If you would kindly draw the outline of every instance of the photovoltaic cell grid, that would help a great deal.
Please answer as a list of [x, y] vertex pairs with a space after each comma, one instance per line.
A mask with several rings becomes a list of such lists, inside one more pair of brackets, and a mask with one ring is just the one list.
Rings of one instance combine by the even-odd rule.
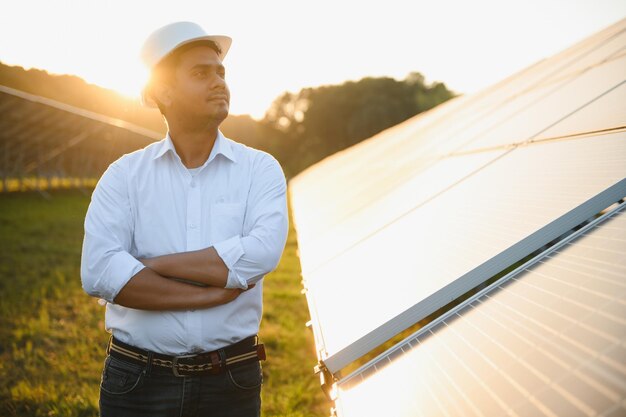
[[[304, 279], [320, 358], [334, 372], [434, 310], [494, 273], [505, 268], [562, 233], [564, 224], [545, 233], [558, 219], [574, 219], [573, 210], [626, 178], [625, 132], [626, 124], [626, 19], [554, 57], [539, 63], [479, 94], [455, 100], [328, 159], [295, 178], [290, 185]], [[613, 201], [596, 201], [598, 211]], [[623, 189], [610, 198], [622, 198]]]
[[620, 208], [570, 241], [514, 274], [447, 317], [402, 343], [358, 372], [340, 382], [337, 409], [339, 417], [374, 415], [407, 416], [490, 416], [501, 415], [524, 416], [626, 416], [626, 256], [626, 208]]
[[[317, 318], [329, 357], [325, 362], [332, 371], [338, 370], [404, 329], [402, 323], [414, 323], [556, 238], [622, 197], [626, 194], [626, 132], [587, 138], [552, 142], [518, 148], [495, 160], [457, 185], [381, 229], [374, 238], [364, 239], [310, 274], [309, 291], [313, 299], [325, 301], [323, 308], [317, 308]], [[612, 186], [617, 190], [605, 198], [599, 198], [594, 207], [575, 215], [586, 201], [592, 201]], [[382, 326], [393, 329], [380, 335], [369, 332]], [[356, 227], [353, 232], [345, 233], [346, 240], [359, 234]], [[341, 242], [339, 237], [327, 243], [329, 247]], [[411, 311], [411, 318], [404, 320], [402, 314]]]

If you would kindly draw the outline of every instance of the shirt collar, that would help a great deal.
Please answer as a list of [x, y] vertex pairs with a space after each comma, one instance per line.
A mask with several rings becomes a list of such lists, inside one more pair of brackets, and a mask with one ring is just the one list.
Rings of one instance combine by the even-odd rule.
[[[218, 130], [217, 136], [215, 142], [208, 159], [207, 163], [214, 159], [217, 154], [221, 154], [235, 163], [236, 159], [230, 141]], [[159, 158], [169, 151], [176, 153], [173, 142], [168, 131], [164, 140], [162, 140], [153, 159]]]

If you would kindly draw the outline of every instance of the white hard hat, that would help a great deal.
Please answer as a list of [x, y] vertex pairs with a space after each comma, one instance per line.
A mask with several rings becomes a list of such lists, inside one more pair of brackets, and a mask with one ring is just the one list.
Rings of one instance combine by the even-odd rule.
[[[196, 23], [190, 22], [176, 22], [162, 27], [153, 32], [146, 40], [141, 49], [141, 58], [143, 62], [150, 71], [159, 63], [176, 49], [186, 44], [198, 41], [207, 40], [215, 42], [221, 50], [219, 56], [222, 61], [227, 53], [231, 45], [232, 41], [231, 37], [220, 35], [208, 35], [204, 29]], [[142, 104], [148, 107], [156, 107], [156, 103], [147, 96], [145, 86], [141, 93]]]

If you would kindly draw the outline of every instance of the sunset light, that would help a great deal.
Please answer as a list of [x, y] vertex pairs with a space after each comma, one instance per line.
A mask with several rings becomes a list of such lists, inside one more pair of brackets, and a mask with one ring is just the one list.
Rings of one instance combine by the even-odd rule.
[[441, 81], [458, 93], [471, 93], [496, 82], [513, 72], [551, 55], [626, 15], [626, 6], [623, 1], [611, 0], [570, 2], [562, 0], [547, 2], [536, 0], [512, 3], [490, 0], [471, 2], [452, 0], [427, 2], [387, 1], [384, 7], [377, 3], [324, 1], [309, 3], [283, 1], [202, 3], [183, 1], [176, 4], [160, 1], [31, 1], [12, 2], [0, 15], [0, 61], [6, 64], [44, 69], [57, 74], [75, 74], [91, 82], [137, 98], [146, 74], [137, 58], [143, 37], [158, 27], [176, 20], [196, 21], [216, 34], [225, 34], [233, 37], [233, 46], [225, 62], [232, 97], [230, 113], [262, 117], [274, 99], [284, 92], [327, 84], [336, 84], [369, 76], [403, 78], [413, 71], [420, 71], [428, 81]]
[[311, 1], [19, 0], [3, 4], [0, 17], [0, 324], [0, 417], [220, 416], [361, 417], [626, 416], [626, 0], [323, 0]]

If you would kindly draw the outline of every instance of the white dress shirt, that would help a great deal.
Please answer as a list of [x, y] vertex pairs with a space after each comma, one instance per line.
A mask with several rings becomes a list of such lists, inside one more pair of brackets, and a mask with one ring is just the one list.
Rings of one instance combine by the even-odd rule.
[[269, 154], [228, 139], [219, 132], [208, 159], [199, 169], [191, 171], [184, 166], [174, 147], [170, 136], [145, 148], [123, 156], [109, 166], [94, 190], [86, 216], [81, 265], [82, 286], [88, 294], [108, 300], [105, 317], [105, 326], [118, 340], [149, 350], [172, 355], [214, 350], [233, 343], [258, 332], [262, 313], [262, 281], [230, 303], [210, 308], [185, 311], [148, 311], [129, 308], [114, 304], [113, 300], [129, 279], [145, 267], [138, 259], [201, 249], [213, 246], [229, 269], [227, 287], [245, 288], [276, 268], [286, 243], [288, 224], [285, 177], [279, 163]]

